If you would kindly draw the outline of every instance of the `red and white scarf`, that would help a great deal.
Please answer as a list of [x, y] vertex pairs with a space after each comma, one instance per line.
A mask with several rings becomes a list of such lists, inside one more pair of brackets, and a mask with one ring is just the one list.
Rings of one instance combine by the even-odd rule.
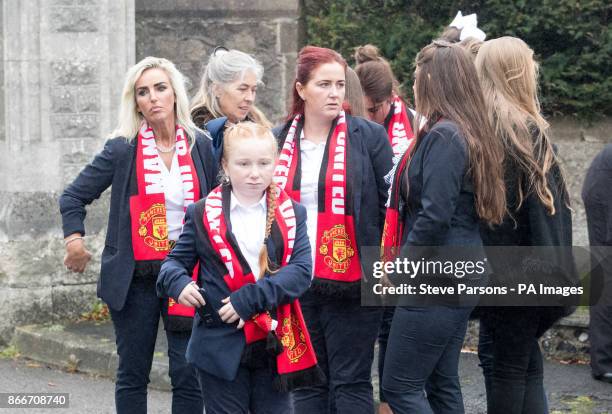
[[[136, 139], [136, 168], [137, 194], [130, 196], [131, 229], [133, 254], [136, 261], [142, 261], [163, 260], [171, 249], [171, 242], [168, 238], [168, 230], [165, 199], [162, 174], [163, 162], [158, 153], [153, 130], [143, 121]], [[190, 204], [200, 199], [200, 187], [196, 171], [190, 154], [190, 150], [184, 129], [177, 124], [176, 129], [176, 152], [182, 181], [184, 200], [184, 210]], [[169, 299], [168, 315], [193, 317], [196, 309], [176, 303], [173, 299]], [[197, 280], [197, 265], [192, 277]]]
[[[314, 385], [310, 380], [318, 376], [312, 373], [319, 370], [316, 357], [298, 300], [294, 300], [292, 303], [280, 305], [276, 311], [276, 317], [279, 323], [274, 332], [272, 328], [272, 318], [269, 312], [257, 314], [245, 323], [243, 329], [247, 345], [265, 339], [273, 332], [282, 344], [282, 350], [276, 357], [279, 389], [286, 391], [297, 386]], [[214, 251], [225, 266], [227, 273], [223, 278], [229, 289], [233, 292], [248, 284], [256, 283], [256, 279], [237, 245], [228, 236], [229, 232], [227, 218], [223, 210], [224, 204], [229, 202], [229, 189], [223, 190], [220, 185], [207, 196], [203, 216], [203, 223]], [[291, 198], [278, 187], [273, 230], [279, 232], [283, 241], [283, 253], [281, 267], [289, 264], [295, 240], [297, 224]]]
[[384, 261], [391, 261], [395, 260], [398, 254], [402, 240], [404, 228], [403, 216], [399, 213], [402, 179], [409, 165], [410, 158], [412, 154], [408, 149], [398, 162], [391, 184], [389, 205], [386, 211], [385, 220], [381, 242], [381, 259]]
[[394, 96], [393, 103], [393, 112], [387, 130], [390, 142], [393, 150], [394, 156], [400, 156], [405, 151], [410, 152], [416, 140], [407, 111], [406, 107], [402, 100], [397, 96]]
[[[349, 183], [351, 179], [349, 172], [351, 166], [347, 165], [349, 146], [346, 117], [342, 110], [335, 122], [331, 136], [328, 140], [319, 175], [319, 200], [325, 200], [319, 203], [317, 223], [316, 246], [311, 247], [315, 249], [314, 272], [315, 279], [337, 282], [350, 283], [360, 282], [361, 276], [361, 267], [356, 237]], [[301, 130], [300, 115], [296, 115], [291, 124], [284, 142], [274, 174], [274, 180], [293, 200], [300, 201], [300, 183], [301, 179], [298, 129]]]

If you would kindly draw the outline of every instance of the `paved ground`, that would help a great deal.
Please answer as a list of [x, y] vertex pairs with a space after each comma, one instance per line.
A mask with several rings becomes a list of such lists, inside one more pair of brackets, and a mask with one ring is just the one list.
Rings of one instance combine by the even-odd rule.
[[[25, 409], [12, 409], [0, 408], [0, 413], [13, 414], [25, 413], [68, 414], [110, 414], [115, 413], [114, 402], [114, 384], [110, 379], [75, 373], [69, 373], [30, 361], [18, 360], [0, 360], [0, 392], [20, 392], [69, 393], [69, 408]], [[170, 413], [170, 392], [150, 390], [148, 403], [149, 407], [149, 414]]]
[[[66, 409], [0, 409], [0, 413], [16, 413], [20, 412], [57, 414], [64, 413], [78, 413], [99, 414], [114, 413], [113, 396], [114, 384], [110, 379], [77, 373], [70, 373], [26, 360], [0, 360], [0, 392], [53, 392], [70, 394], [70, 406]], [[612, 413], [612, 386], [592, 380], [587, 367], [578, 365], [563, 365], [547, 361], [545, 365], [546, 384], [551, 405], [551, 412], [580, 414], [595, 413]], [[476, 356], [472, 354], [463, 354], [460, 366], [466, 413], [486, 413], [484, 388]], [[149, 413], [168, 413], [170, 405], [170, 393], [166, 391], [149, 390]]]

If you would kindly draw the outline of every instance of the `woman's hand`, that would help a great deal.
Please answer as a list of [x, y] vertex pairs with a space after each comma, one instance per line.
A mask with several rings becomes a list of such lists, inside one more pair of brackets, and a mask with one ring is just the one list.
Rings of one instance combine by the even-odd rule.
[[178, 303], [186, 306], [193, 307], [197, 307], [204, 306], [206, 302], [200, 293], [196, 284], [192, 282], [187, 285], [181, 292], [178, 298]]
[[239, 322], [237, 328], [240, 329], [244, 326], [245, 322], [243, 321], [235, 310], [233, 306], [230, 301], [230, 297], [227, 297], [221, 301], [224, 304], [218, 312], [223, 322], [228, 323], [233, 323], [238, 320]]
[[83, 237], [79, 234], [74, 234], [65, 238], [65, 242], [66, 254], [64, 258], [64, 263], [68, 270], [74, 272], [83, 273], [88, 263], [91, 259], [92, 255], [85, 247]]

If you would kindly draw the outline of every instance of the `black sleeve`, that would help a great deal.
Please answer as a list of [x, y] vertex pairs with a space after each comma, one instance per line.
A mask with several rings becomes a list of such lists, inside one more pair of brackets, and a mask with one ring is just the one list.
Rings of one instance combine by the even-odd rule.
[[112, 183], [115, 170], [115, 159], [117, 155], [115, 151], [120, 142], [117, 140], [124, 140], [124, 138], [115, 138], [107, 141], [102, 151], [96, 155], [92, 162], [86, 166], [84, 168], [75, 179], [64, 191], [59, 199], [59, 204], [63, 227], [64, 237], [74, 233], [78, 233], [85, 235], [84, 221], [86, 215], [86, 211], [85, 207], [90, 204], [102, 194]]
[[408, 235], [407, 240], [407, 245], [436, 246], [441, 245], [445, 239], [451, 225], [451, 220], [454, 214], [468, 164], [468, 155], [465, 141], [456, 130], [446, 128], [444, 129], [431, 131], [423, 144], [423, 181], [421, 199], [422, 208], [418, 213], [412, 229]]

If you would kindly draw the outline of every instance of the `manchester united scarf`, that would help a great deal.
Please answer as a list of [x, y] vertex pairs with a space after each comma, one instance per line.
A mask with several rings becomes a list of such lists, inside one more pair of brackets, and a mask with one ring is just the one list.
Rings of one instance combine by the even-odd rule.
[[[143, 122], [136, 140], [136, 172], [137, 194], [130, 196], [131, 229], [133, 254], [136, 261], [160, 261], [164, 259], [171, 249], [171, 242], [168, 238], [168, 230], [162, 172], [163, 165], [157, 151], [154, 133], [147, 123]], [[189, 145], [183, 127], [176, 125], [176, 152], [182, 181], [184, 200], [184, 208], [200, 198], [200, 188], [196, 171], [190, 153]], [[168, 311], [169, 317], [194, 317], [195, 308], [179, 304], [170, 298], [168, 305]], [[192, 277], [197, 280], [197, 265]]]
[[389, 205], [386, 211], [385, 220], [381, 242], [381, 257], [383, 261], [393, 261], [397, 257], [403, 236], [404, 224], [401, 215], [399, 211], [400, 205], [401, 187], [403, 182], [402, 178], [405, 174], [411, 155], [410, 151], [406, 150], [399, 162], [392, 180], [389, 201]]
[[[349, 148], [349, 143], [345, 113], [342, 110], [332, 126], [331, 135], [327, 141], [319, 175], [316, 246], [311, 246], [315, 251], [313, 289], [321, 282], [327, 286], [329, 292], [336, 293], [358, 284], [361, 278], [361, 267], [355, 231], [352, 203], [351, 186], [353, 179], [350, 174], [350, 167], [347, 163]], [[302, 127], [301, 116], [297, 115], [292, 122], [284, 142], [274, 174], [274, 180], [293, 200], [300, 201], [301, 166], [300, 157], [300, 134]]]
[[387, 130], [390, 142], [393, 150], [394, 156], [400, 156], [405, 149], [409, 153], [415, 141], [415, 137], [407, 111], [406, 107], [402, 100], [397, 96], [395, 96], [393, 102], [393, 112]]
[[[325, 380], [318, 365], [315, 353], [303, 318], [299, 301], [295, 299], [292, 303], [280, 305], [276, 310], [276, 317], [279, 323], [274, 332], [272, 325], [272, 317], [269, 312], [257, 314], [245, 323], [243, 329], [247, 345], [263, 340], [280, 342], [273, 352], [276, 357], [277, 376], [274, 387], [284, 392], [299, 387], [316, 385]], [[256, 279], [243, 256], [237, 243], [228, 229], [228, 222], [224, 209], [230, 198], [230, 188], [217, 187], [207, 196], [203, 217], [203, 224], [214, 252], [224, 265], [227, 272], [223, 278], [229, 289], [233, 292], [248, 284], [256, 283]], [[272, 229], [283, 241], [283, 253], [281, 267], [289, 263], [296, 235], [296, 220], [291, 199], [285, 192], [277, 188], [277, 199]]]

